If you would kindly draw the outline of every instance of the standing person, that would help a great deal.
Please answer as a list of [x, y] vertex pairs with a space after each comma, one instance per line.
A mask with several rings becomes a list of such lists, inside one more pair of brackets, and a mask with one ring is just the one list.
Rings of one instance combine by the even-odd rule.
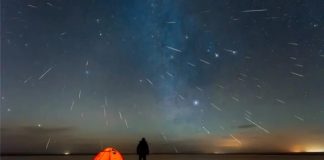
[[146, 138], [142, 138], [137, 147], [137, 153], [139, 156], [139, 160], [146, 160], [146, 155], [150, 154], [149, 153], [149, 148], [147, 143], [145, 139]]

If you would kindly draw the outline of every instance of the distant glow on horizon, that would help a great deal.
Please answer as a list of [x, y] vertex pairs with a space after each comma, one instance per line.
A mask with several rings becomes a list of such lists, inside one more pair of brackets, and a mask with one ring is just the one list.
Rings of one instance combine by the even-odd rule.
[[299, 145], [295, 145], [297, 146], [293, 146], [290, 150], [290, 152], [299, 153], [300, 152], [304, 152], [301, 146]]
[[313, 146], [307, 146], [305, 150], [307, 152], [324, 152], [324, 146], [319, 146], [315, 145]]
[[[221, 147], [234, 149], [241, 148], [242, 146], [242, 144], [241, 144], [236, 141], [231, 137], [220, 141], [217, 141], [213, 142], [215, 146], [216, 148], [216, 146], [219, 147], [219, 146]], [[225, 150], [224, 152], [226, 152]]]
[[212, 153], [216, 154], [224, 154], [224, 152], [216, 151]]
[[64, 155], [70, 155], [70, 152], [66, 151], [65, 153], [64, 151]]
[[320, 152], [324, 152], [324, 146], [322, 145], [304, 145], [306, 146], [299, 145], [295, 145], [297, 146], [293, 146], [291, 150], [291, 152], [299, 153], [304, 152], [313, 153]]

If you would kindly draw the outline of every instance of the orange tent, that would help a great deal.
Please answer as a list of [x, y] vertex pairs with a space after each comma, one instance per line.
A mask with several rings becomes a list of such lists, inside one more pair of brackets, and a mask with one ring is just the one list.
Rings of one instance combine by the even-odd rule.
[[109, 147], [105, 149], [100, 152], [95, 156], [93, 160], [124, 160], [124, 159], [120, 152], [113, 148], [111, 147]]

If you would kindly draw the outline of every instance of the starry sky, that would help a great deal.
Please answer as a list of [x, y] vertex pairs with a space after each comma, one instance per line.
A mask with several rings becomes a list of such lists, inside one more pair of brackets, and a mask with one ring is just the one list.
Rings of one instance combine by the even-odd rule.
[[324, 0], [244, 0], [240, 1], [224, 0], [74, 0], [1, 0], [1, 153], [95, 153], [108, 146], [114, 146], [123, 153], [133, 153], [139, 140], [145, 136], [153, 153], [220, 153], [243, 152], [301, 152], [324, 151], [324, 29]]

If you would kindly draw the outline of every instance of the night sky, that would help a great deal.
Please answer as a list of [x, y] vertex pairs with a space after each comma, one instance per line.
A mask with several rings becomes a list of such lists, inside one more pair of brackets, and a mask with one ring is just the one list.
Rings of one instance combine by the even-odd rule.
[[169, 0], [1, 0], [1, 153], [95, 153], [108, 146], [114, 146], [123, 153], [135, 152], [136, 144], [144, 136], [149, 143], [152, 152], [179, 153], [278, 152], [324, 151], [324, 1], [318, 0]]

